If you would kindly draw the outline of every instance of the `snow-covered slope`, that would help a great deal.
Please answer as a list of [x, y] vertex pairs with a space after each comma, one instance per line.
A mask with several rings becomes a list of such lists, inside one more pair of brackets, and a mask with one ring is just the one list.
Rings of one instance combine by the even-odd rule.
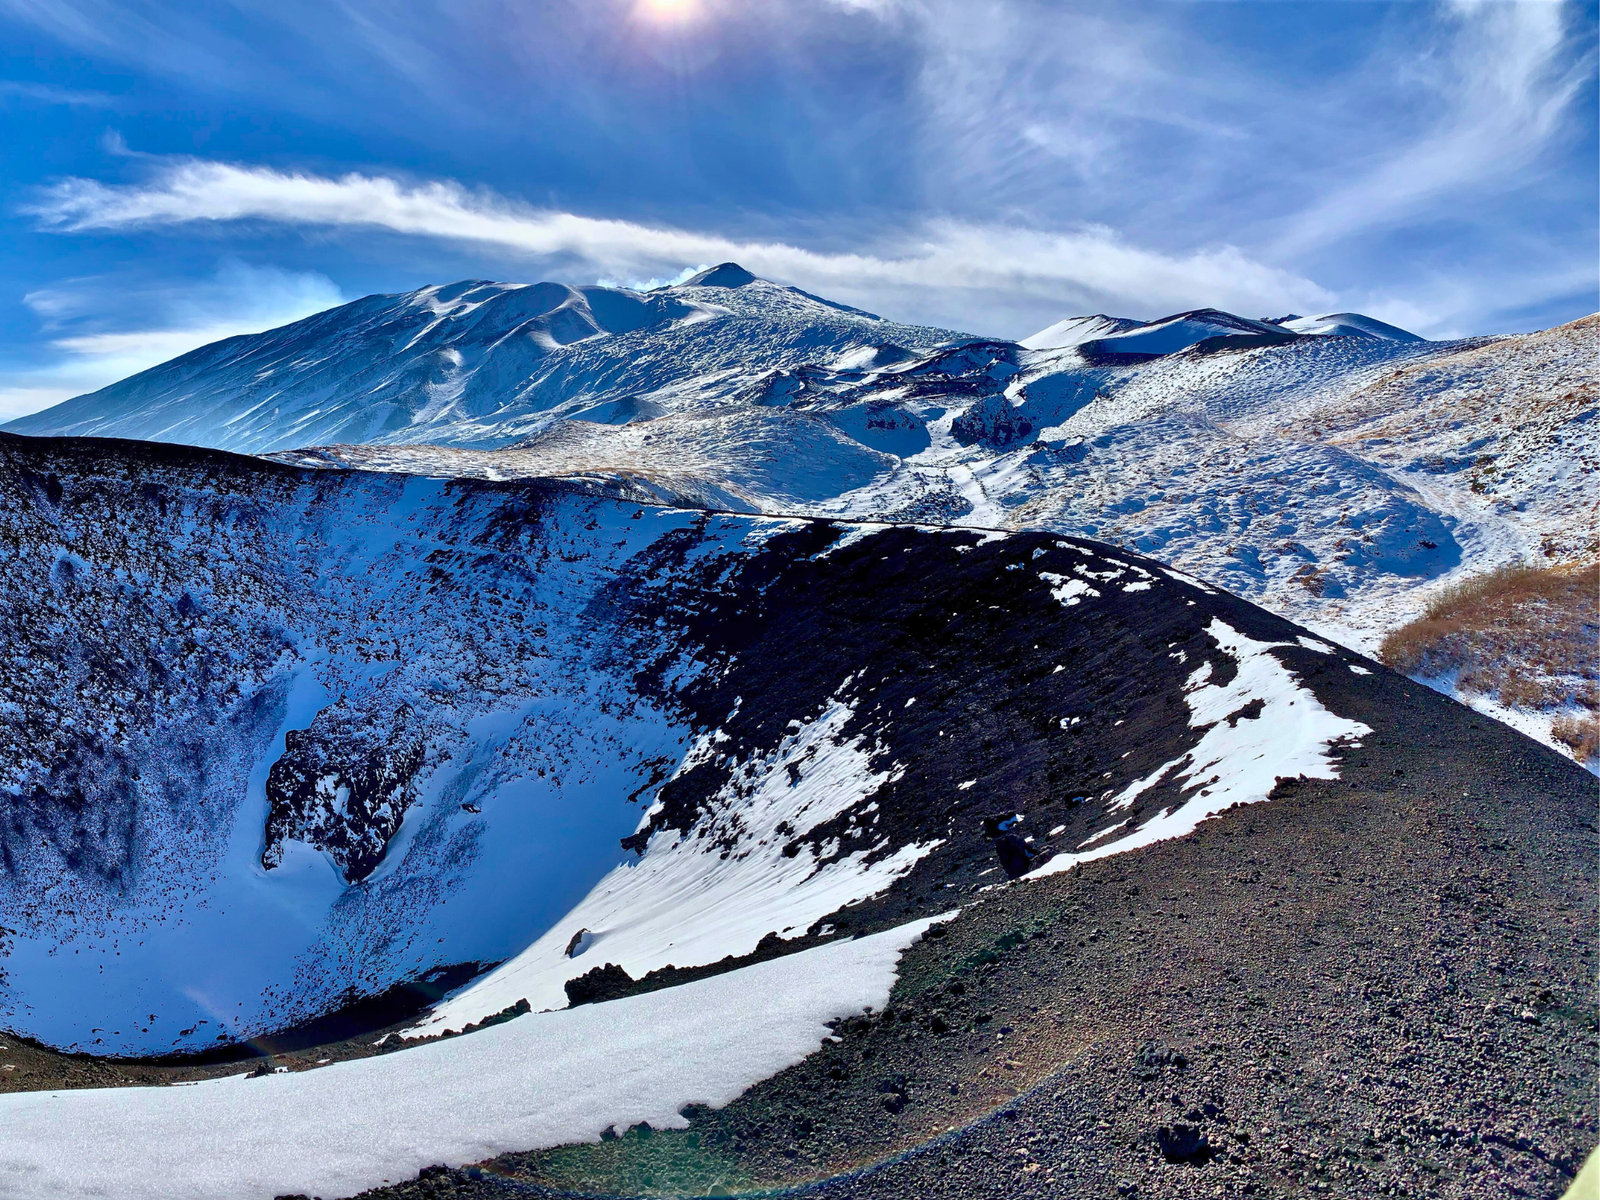
[[1432, 589], [1506, 561], [1561, 562], [1587, 553], [1597, 492], [1592, 320], [1522, 337], [1431, 343], [1358, 313], [1256, 320], [1205, 308], [1146, 323], [1105, 316], [1071, 317], [1017, 344], [896, 325], [720, 265], [678, 287], [641, 295], [594, 287], [468, 285], [365, 300], [277, 332], [221, 344], [11, 426], [25, 432], [116, 432], [279, 452], [291, 463], [472, 477], [585, 479], [647, 499], [736, 510], [1036, 529], [1101, 538], [1160, 558], [1365, 648], [1420, 611]]
[[756, 278], [728, 263], [675, 287], [640, 293], [618, 288], [466, 281], [404, 294], [370, 296], [275, 330], [214, 343], [105, 388], [11, 423], [8, 431], [27, 434], [118, 436], [256, 452], [338, 442], [503, 445], [538, 431], [561, 415], [620, 422], [714, 403], [740, 388], [760, 370], [863, 353], [921, 351], [960, 334], [904, 325]]
[[1130, 319], [1098, 315], [1070, 317], [1056, 323], [1020, 341], [1019, 345], [1027, 349], [1039, 350], [1062, 349], [1080, 345], [1085, 342], [1124, 333], [1140, 327], [1143, 323]]
[[[834, 523], [656, 508], [577, 487], [304, 469], [183, 447], [1, 436], [0, 727], [0, 1027], [61, 1047], [118, 1055], [197, 1050], [271, 1032], [448, 965], [510, 961], [436, 1011], [421, 1032], [478, 1022], [519, 1004], [561, 1007], [568, 982], [610, 962], [636, 979], [794, 949], [944, 911], [996, 869], [979, 817], [998, 807], [1037, 814], [1039, 842], [1127, 849], [1186, 832], [1223, 797], [1262, 801], [1279, 773], [1327, 774], [1362, 729], [1317, 702], [1306, 680], [1350, 658], [1244, 602], [1107, 547], [1045, 535]], [[1264, 737], [1293, 708], [1297, 738]], [[1251, 752], [1217, 760], [1218, 739]]]
[[1083, 352], [1093, 355], [1125, 355], [1162, 356], [1199, 345], [1213, 348], [1276, 344], [1291, 340], [1296, 335], [1270, 323], [1239, 317], [1213, 308], [1182, 313], [1078, 343]]
[[1416, 341], [1423, 340], [1410, 332], [1362, 314], [1352, 313], [1332, 313], [1309, 317], [1289, 316], [1272, 322], [1284, 328], [1303, 335], [1376, 337], [1383, 340], [1402, 341]]

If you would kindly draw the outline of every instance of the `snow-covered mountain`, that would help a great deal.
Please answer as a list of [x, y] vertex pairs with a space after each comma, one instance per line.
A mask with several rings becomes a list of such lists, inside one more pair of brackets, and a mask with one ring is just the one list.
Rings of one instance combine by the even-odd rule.
[[468, 446], [502, 446], [546, 427], [564, 415], [611, 422], [639, 419], [720, 403], [743, 387], [754, 371], [877, 354], [880, 359], [925, 350], [960, 334], [900, 324], [752, 276], [733, 264], [722, 264], [671, 288], [642, 293], [619, 288], [464, 281], [399, 295], [372, 295], [266, 333], [229, 338], [7, 426], [12, 433], [127, 437], [255, 452], [331, 443], [437, 443]]
[[1092, 361], [1138, 362], [1192, 348], [1208, 350], [1241, 349], [1254, 346], [1275, 345], [1293, 341], [1298, 334], [1267, 322], [1240, 317], [1214, 309], [1203, 309], [1178, 314], [1077, 343], [1078, 352]]
[[1308, 317], [1290, 315], [1270, 322], [1299, 334], [1333, 336], [1362, 336], [1394, 341], [1418, 341], [1422, 339], [1400, 328], [1361, 314], [1353, 313], [1332, 313]]
[[1589, 530], [1600, 502], [1592, 379], [1594, 320], [1523, 336], [1434, 343], [1358, 313], [1252, 319], [1205, 308], [1147, 322], [1101, 315], [1069, 318], [1015, 344], [898, 325], [753, 277], [727, 263], [675, 287], [642, 294], [610, 289], [468, 284], [360, 301], [278, 331], [224, 342], [9, 426], [14, 432], [115, 434], [273, 452], [294, 463], [487, 478], [585, 478], [662, 501], [744, 511], [1035, 529], [1102, 539], [1159, 558], [1353, 645], [1374, 649], [1385, 633], [1417, 615], [1435, 589], [1508, 561], [1563, 562], [1595, 551]]
[[477, 1022], [517, 1003], [561, 1008], [567, 981], [609, 962], [638, 979], [942, 913], [996, 868], [980, 825], [987, 812], [1030, 813], [1028, 830], [1061, 848], [1056, 867], [1181, 835], [1229, 804], [1265, 799], [1278, 775], [1326, 776], [1368, 726], [1327, 709], [1305, 680], [1337, 668], [1346, 687], [1377, 686], [1370, 666], [1237, 599], [1106, 546], [1044, 535], [786, 520], [659, 508], [566, 485], [479, 482], [296, 468], [185, 447], [4, 437], [0, 690], [1, 1027], [64, 1048], [125, 1055], [202, 1049], [272, 1031], [448, 966], [512, 961], [435, 1013], [425, 1031]]
[[[1108, 539], [1166, 560], [1363, 646], [1420, 609], [1426, 589], [1526, 552], [1568, 554], [1574, 504], [1593, 507], [1593, 476], [1580, 468], [1590, 444], [1581, 427], [1594, 404], [1566, 383], [1582, 363], [1571, 333], [1433, 344], [1357, 313], [1256, 320], [1200, 309], [1147, 323], [1101, 316], [1068, 319], [1018, 343], [960, 339], [916, 355], [899, 343], [786, 366], [752, 366], [740, 378], [720, 382], [716, 400], [651, 415], [625, 404], [582, 422], [560, 422], [487, 457], [420, 447], [338, 447], [291, 455], [298, 462], [503, 477], [589, 475], [649, 484], [664, 499], [739, 509], [1046, 529]], [[1528, 383], [1451, 414], [1435, 410], [1455, 364], [1517, 360], [1539, 356], [1553, 392], [1552, 404], [1526, 405]], [[1358, 398], [1382, 389], [1389, 411], [1427, 410], [1430, 452], [1404, 462], [1369, 438], [1357, 444], [1337, 435]], [[1500, 505], [1479, 502], [1482, 448], [1502, 439], [1539, 446], [1537, 466]], [[1514, 433], [1530, 421], [1546, 433]]]
[[1027, 349], [1040, 350], [1063, 349], [1079, 345], [1086, 342], [1127, 332], [1140, 327], [1143, 323], [1127, 318], [1110, 317], [1103, 314], [1089, 316], [1069, 317], [1021, 340], [1020, 345]]

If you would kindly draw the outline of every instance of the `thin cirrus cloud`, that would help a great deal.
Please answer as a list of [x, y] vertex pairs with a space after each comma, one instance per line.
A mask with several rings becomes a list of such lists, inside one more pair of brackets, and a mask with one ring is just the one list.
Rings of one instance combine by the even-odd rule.
[[75, 107], [109, 107], [115, 103], [114, 97], [104, 92], [62, 87], [30, 81], [0, 79], [0, 101], [17, 100], [42, 104]]
[[760, 274], [850, 299], [900, 298], [918, 289], [935, 289], [946, 297], [944, 320], [957, 325], [979, 324], [1001, 296], [1012, 304], [1050, 300], [1062, 308], [1107, 307], [1143, 316], [1214, 303], [1249, 311], [1326, 306], [1334, 297], [1309, 279], [1263, 264], [1228, 244], [1176, 256], [1134, 246], [1103, 225], [1053, 231], [935, 218], [896, 240], [851, 253], [821, 252], [780, 241], [748, 241], [704, 232], [534, 208], [483, 189], [470, 189], [451, 181], [404, 182], [390, 176], [352, 173], [334, 177], [202, 160], [166, 160], [143, 182], [124, 186], [76, 177], [56, 183], [26, 209], [45, 228], [67, 233], [251, 221], [283, 225], [396, 233], [497, 247], [535, 259], [558, 260], [572, 270], [631, 278], [670, 275], [684, 264], [734, 259]]
[[[1410, 121], [1408, 132], [1369, 156], [1364, 169], [1345, 178], [1322, 181], [1315, 200], [1291, 216], [1272, 243], [1272, 253], [1292, 257], [1367, 230], [1397, 226], [1425, 215], [1444, 199], [1468, 189], [1494, 194], [1542, 186], [1541, 160], [1550, 144], [1574, 135], [1569, 114], [1593, 79], [1596, 59], [1592, 47], [1576, 49], [1567, 10], [1559, 3], [1493, 3], [1459, 0], [1442, 11], [1434, 43], [1420, 56], [1415, 46], [1396, 47], [1370, 64], [1362, 79], [1368, 99], [1381, 94], [1378, 80], [1407, 77], [1423, 113]], [[1326, 127], [1343, 114], [1327, 112], [1318, 123]]]

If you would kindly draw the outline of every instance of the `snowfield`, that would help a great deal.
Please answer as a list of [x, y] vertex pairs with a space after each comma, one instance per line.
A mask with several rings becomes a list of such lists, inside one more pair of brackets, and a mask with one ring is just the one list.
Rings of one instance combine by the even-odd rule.
[[[506, 964], [439, 1004], [408, 1036], [426, 1036], [475, 1022], [525, 1000], [537, 1011], [566, 1005], [565, 980], [600, 963], [616, 963], [636, 978], [668, 965], [693, 966], [750, 953], [769, 931], [792, 940], [833, 911], [885, 890], [935, 846], [913, 843], [868, 863], [869, 851], [886, 848], [881, 841], [823, 863], [810, 848], [785, 856], [785, 845], [867, 801], [895, 774], [892, 762], [874, 770], [872, 749], [844, 733], [853, 708], [838, 700], [815, 720], [791, 731], [771, 753], [735, 765], [728, 784], [713, 797], [691, 832], [654, 832], [639, 862], [619, 865], [538, 941]], [[712, 732], [697, 742], [678, 770], [716, 754], [719, 735]], [[588, 931], [580, 950], [569, 956], [567, 947], [580, 931]], [[861, 823], [869, 827], [879, 818], [863, 810]]]
[[0, 1199], [64, 1200], [112, 1195], [137, 1200], [267, 1200], [287, 1193], [339, 1197], [415, 1176], [424, 1166], [471, 1164], [507, 1151], [598, 1141], [603, 1132], [647, 1122], [655, 1129], [684, 1128], [687, 1105], [723, 1106], [754, 1084], [806, 1058], [832, 1031], [827, 1022], [882, 1008], [889, 997], [900, 953], [938, 918], [927, 918], [867, 938], [842, 940], [675, 988], [569, 1010], [524, 1016], [464, 1037], [316, 1070], [160, 1088], [88, 1090], [0, 1095]]

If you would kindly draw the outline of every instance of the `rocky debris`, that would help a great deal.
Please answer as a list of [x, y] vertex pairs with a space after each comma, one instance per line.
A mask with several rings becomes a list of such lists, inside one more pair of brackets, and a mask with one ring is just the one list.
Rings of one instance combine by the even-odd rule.
[[[1593, 999], [1594, 931], [1592, 787], [1559, 756], [1399, 680], [1355, 712], [1377, 728], [1336, 781], [1305, 779], [1275, 802], [1227, 812], [1187, 838], [982, 895], [944, 930], [908, 950], [888, 1008], [839, 1021], [818, 1054], [719, 1110], [694, 1110], [688, 1131], [658, 1131], [649, 1147], [622, 1139], [604, 1159], [581, 1147], [501, 1158], [490, 1165], [518, 1187], [611, 1194], [705, 1194], [710, 1179], [743, 1179], [752, 1187], [817, 1178], [808, 1194], [842, 1198], [1178, 1197], [1323, 1195], [1475, 1198], [1559, 1195], [1600, 1133], [1592, 1105], [1600, 1031]], [[460, 1196], [510, 1195], [489, 1181]]]
[[1164, 1159], [1171, 1163], [1189, 1163], [1199, 1165], [1207, 1161], [1215, 1152], [1203, 1131], [1195, 1125], [1179, 1124], [1171, 1126], [1161, 1126], [1155, 1133], [1155, 1140]]
[[271, 765], [265, 785], [269, 808], [262, 862], [268, 870], [281, 863], [284, 843], [293, 838], [327, 852], [339, 866], [347, 883], [358, 883], [373, 871], [416, 797], [416, 781], [426, 756], [410, 704], [402, 704], [392, 716], [377, 718], [341, 704], [319, 711], [310, 729], [286, 731], [284, 753]]
[[[503, 1023], [531, 1012], [531, 1005], [527, 999], [523, 998], [496, 1013], [486, 1017], [479, 1021], [466, 1024], [459, 1030], [445, 1030], [443, 1036], [447, 1037], [467, 1034]], [[403, 1042], [395, 1048], [403, 1048]]]
[[1148, 1082], [1159, 1078], [1165, 1069], [1182, 1070], [1188, 1065], [1187, 1057], [1181, 1052], [1161, 1043], [1152, 1041], [1141, 1047], [1135, 1057], [1138, 1079]]
[[564, 951], [566, 957], [572, 958], [586, 949], [593, 939], [592, 933], [586, 928], [581, 928], [573, 934]]
[[882, 1096], [882, 1106], [889, 1114], [898, 1114], [904, 1109], [909, 1100], [909, 1090], [907, 1076], [897, 1073], [880, 1079], [875, 1088]]
[[576, 978], [568, 980], [564, 985], [569, 1006], [574, 1007], [583, 1004], [612, 999], [628, 994], [635, 982], [625, 969], [613, 963], [607, 963], [591, 970]]

